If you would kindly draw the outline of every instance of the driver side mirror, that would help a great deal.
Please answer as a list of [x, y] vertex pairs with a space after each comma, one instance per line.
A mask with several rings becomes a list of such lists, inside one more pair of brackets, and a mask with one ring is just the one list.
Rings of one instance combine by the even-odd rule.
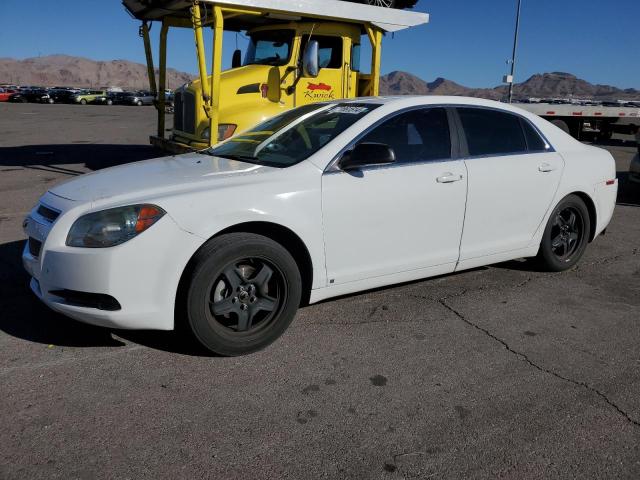
[[319, 44], [317, 40], [311, 40], [307, 45], [303, 54], [303, 73], [305, 77], [316, 78], [319, 73]]
[[242, 66], [242, 53], [240, 49], [236, 49], [233, 53], [231, 67], [235, 69], [236, 68]]
[[394, 150], [388, 145], [380, 143], [360, 143], [350, 152], [345, 153], [338, 164], [341, 169], [347, 171], [369, 166], [384, 165], [392, 164], [396, 162], [396, 158]]

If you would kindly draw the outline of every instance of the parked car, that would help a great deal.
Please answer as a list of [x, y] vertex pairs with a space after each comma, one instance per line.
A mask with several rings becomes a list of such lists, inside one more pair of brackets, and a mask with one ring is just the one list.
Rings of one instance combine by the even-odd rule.
[[125, 91], [123, 92], [109, 92], [105, 95], [100, 97], [96, 99], [96, 103], [107, 105], [130, 105], [131, 103], [130, 98], [136, 95], [134, 92], [129, 92]]
[[139, 91], [136, 92], [128, 98], [128, 102], [133, 105], [139, 106], [148, 105], [153, 105], [156, 99], [155, 95], [151, 92], [147, 91]]
[[226, 356], [255, 352], [276, 340], [290, 326], [299, 304], [523, 257], [535, 257], [540, 266], [552, 271], [569, 270], [580, 260], [588, 244], [608, 226], [615, 206], [617, 190], [615, 161], [608, 151], [582, 144], [542, 118], [513, 106], [480, 99], [429, 96], [344, 100], [306, 105], [278, 115], [210, 149], [106, 169], [59, 184], [43, 196], [24, 222], [27, 241], [22, 257], [34, 293], [51, 308], [83, 322], [115, 328], [170, 330], [183, 321], [209, 350]]
[[23, 103], [31, 102], [32, 103], [36, 103], [41, 102], [43, 97], [47, 94], [47, 90], [42, 88], [29, 88], [27, 89], [21, 89], [14, 93], [10, 95], [8, 101], [12, 102]]
[[4, 88], [0, 88], [0, 102], [4, 102], [9, 101], [10, 97], [18, 91], [14, 89]]
[[91, 103], [96, 103], [97, 99], [106, 95], [106, 92], [102, 90], [82, 90], [75, 94], [72, 98], [73, 103], [84, 105]]
[[78, 94], [79, 90], [74, 89], [60, 88], [53, 88], [48, 91], [41, 99], [42, 102], [51, 104], [58, 103], [74, 103], [75, 99], [74, 97]]

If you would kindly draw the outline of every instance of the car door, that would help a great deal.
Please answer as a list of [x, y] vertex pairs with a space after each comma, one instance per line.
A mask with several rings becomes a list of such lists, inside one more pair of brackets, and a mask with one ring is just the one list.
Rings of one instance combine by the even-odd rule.
[[[414, 272], [416, 279], [435, 273], [419, 274], [421, 269], [436, 267], [437, 274], [453, 271], [457, 262], [465, 208], [467, 172], [463, 161], [452, 159], [452, 143], [447, 112], [444, 108], [422, 108], [400, 113], [373, 127], [355, 143], [373, 142], [388, 144], [395, 152], [396, 164], [363, 168], [354, 172], [328, 169], [322, 177], [322, 202], [327, 274], [330, 284], [340, 284], [405, 272]], [[409, 279], [410, 274], [395, 279], [400, 281]], [[382, 279], [378, 284], [386, 284]]]
[[465, 107], [456, 109], [466, 142], [467, 155], [465, 161], [468, 173], [468, 196], [464, 230], [461, 244], [460, 261], [499, 254], [525, 248], [529, 245], [541, 224], [557, 190], [564, 165], [562, 157], [551, 148], [527, 119], [518, 115], [496, 109]]

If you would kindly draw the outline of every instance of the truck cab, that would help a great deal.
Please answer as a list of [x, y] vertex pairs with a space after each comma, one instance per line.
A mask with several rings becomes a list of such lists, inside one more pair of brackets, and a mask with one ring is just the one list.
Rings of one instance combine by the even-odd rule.
[[[355, 25], [335, 23], [292, 23], [283, 25], [260, 27], [248, 32], [249, 44], [241, 65], [237, 65], [240, 52], [234, 54], [236, 65], [221, 73], [219, 117], [216, 140], [221, 141], [262, 121], [285, 110], [314, 102], [361, 96], [366, 84], [366, 76], [360, 73], [360, 51], [361, 29]], [[205, 148], [210, 144], [209, 120], [204, 111], [201, 81], [197, 79], [175, 90], [173, 141], [192, 148]], [[303, 69], [303, 56], [311, 40], [317, 42], [318, 69], [314, 77]]]
[[[175, 153], [209, 147], [270, 117], [295, 107], [326, 100], [378, 95], [379, 86], [382, 35], [429, 23], [429, 14], [382, 7], [375, 1], [305, 0], [155, 0], [123, 0], [124, 6], [133, 17], [142, 21], [139, 33], [144, 42], [150, 88], [153, 93], [166, 89], [167, 41], [169, 28], [193, 28], [199, 77], [176, 90], [174, 98], [174, 124], [170, 138], [165, 137], [165, 98], [160, 94], [155, 102], [158, 112], [157, 135], [151, 137], [151, 144]], [[222, 72], [223, 31], [246, 32], [250, 42], [243, 59], [241, 51], [235, 50], [231, 69]], [[158, 79], [157, 85], [149, 32], [151, 22], [161, 22]], [[361, 38], [371, 45], [370, 73], [360, 72], [360, 52]], [[213, 30], [212, 57], [206, 55], [203, 32], [206, 27]], [[207, 71], [207, 61], [211, 57], [211, 75]], [[387, 7], [395, 3], [384, 2]]]

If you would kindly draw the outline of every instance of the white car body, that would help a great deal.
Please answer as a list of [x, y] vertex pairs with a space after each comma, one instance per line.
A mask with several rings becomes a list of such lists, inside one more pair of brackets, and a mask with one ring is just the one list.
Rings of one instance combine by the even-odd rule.
[[[555, 205], [568, 194], [577, 193], [585, 200], [592, 216], [591, 240], [607, 227], [614, 211], [617, 189], [615, 164], [609, 152], [582, 144], [543, 119], [514, 107], [485, 100], [457, 97], [394, 97], [362, 99], [356, 101], [382, 104], [306, 160], [287, 168], [268, 167], [195, 153], [149, 160], [98, 171], [58, 185], [45, 194], [24, 223], [27, 235], [43, 244], [35, 257], [26, 245], [22, 261], [32, 278], [31, 289], [49, 307], [75, 319], [92, 324], [116, 328], [173, 330], [174, 312], [179, 282], [188, 262], [204, 243], [224, 231], [274, 225], [295, 235], [304, 246], [311, 264], [310, 303], [336, 296], [537, 254], [545, 225]], [[335, 159], [361, 133], [390, 114], [419, 106], [469, 106], [513, 112], [533, 123], [551, 147], [546, 152], [407, 164], [370, 170], [358, 177], [335, 168]], [[109, 248], [82, 248], [66, 246], [66, 239], [73, 222], [86, 213], [140, 203], [156, 204], [167, 212], [156, 224], [128, 242]], [[60, 289], [107, 294], [118, 300], [123, 308], [113, 311], [68, 304], [49, 292]], [[60, 213], [53, 223], [38, 213], [40, 203]]]

